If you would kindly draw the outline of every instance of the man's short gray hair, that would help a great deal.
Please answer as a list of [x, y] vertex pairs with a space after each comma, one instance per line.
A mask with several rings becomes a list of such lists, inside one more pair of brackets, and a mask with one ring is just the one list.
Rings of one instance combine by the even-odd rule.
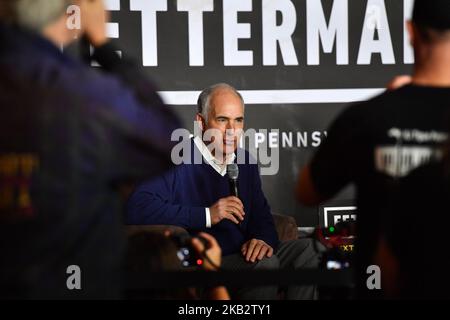
[[14, 18], [15, 22], [20, 25], [37, 31], [41, 31], [48, 25], [64, 14], [72, 1], [70, 0], [12, 0], [12, 10], [15, 17]]
[[242, 96], [235, 88], [228, 84], [224, 83], [219, 83], [211, 86], [203, 90], [200, 95], [198, 99], [197, 105], [198, 109], [198, 113], [201, 114], [205, 121], [208, 122], [208, 118], [210, 110], [211, 105], [210, 104], [211, 97], [215, 91], [220, 90], [228, 90], [233, 92], [241, 100], [243, 108], [245, 106], [244, 101]]

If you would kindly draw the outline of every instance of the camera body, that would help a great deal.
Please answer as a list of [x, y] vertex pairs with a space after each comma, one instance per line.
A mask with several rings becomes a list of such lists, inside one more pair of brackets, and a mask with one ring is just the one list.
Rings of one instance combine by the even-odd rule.
[[[196, 267], [200, 267], [203, 263], [203, 256], [196, 251], [192, 244], [192, 237], [187, 234], [179, 234], [173, 235], [171, 237], [177, 247], [177, 256], [180, 261], [182, 266], [188, 268]], [[196, 237], [205, 244], [204, 245], [207, 249], [207, 241], [201, 237]]]

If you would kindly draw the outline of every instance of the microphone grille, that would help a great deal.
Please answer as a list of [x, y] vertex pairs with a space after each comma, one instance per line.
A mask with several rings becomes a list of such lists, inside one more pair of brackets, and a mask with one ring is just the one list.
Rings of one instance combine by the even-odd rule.
[[227, 173], [230, 179], [237, 180], [239, 175], [239, 169], [237, 164], [234, 163], [232, 164], [227, 165]]

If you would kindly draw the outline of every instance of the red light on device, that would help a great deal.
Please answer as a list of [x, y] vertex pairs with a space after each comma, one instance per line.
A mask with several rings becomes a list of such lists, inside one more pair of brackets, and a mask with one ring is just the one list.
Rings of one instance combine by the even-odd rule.
[[199, 266], [203, 264], [203, 261], [200, 259], [197, 260], [197, 265], [199, 265]]

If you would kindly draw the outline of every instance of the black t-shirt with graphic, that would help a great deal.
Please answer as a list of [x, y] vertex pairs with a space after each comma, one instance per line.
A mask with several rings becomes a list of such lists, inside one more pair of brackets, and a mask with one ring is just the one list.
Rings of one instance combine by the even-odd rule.
[[365, 271], [371, 260], [379, 234], [380, 216], [390, 202], [389, 198], [399, 181], [414, 169], [440, 155], [440, 147], [446, 139], [450, 120], [449, 116], [450, 106], [450, 88], [438, 88], [410, 85], [395, 91], [387, 92], [367, 102], [349, 107], [335, 120], [330, 129], [326, 140], [319, 149], [312, 162], [311, 169], [314, 186], [321, 195], [331, 197], [348, 184], [354, 183], [356, 187], [358, 212], [358, 236], [356, 249], [361, 279], [367, 278]]
[[392, 200], [391, 209], [386, 213], [391, 213], [387, 218], [390, 222], [383, 231], [388, 244], [399, 264], [399, 273], [398, 282], [401, 296], [405, 298], [421, 299], [438, 298], [449, 298], [450, 277], [448, 275], [450, 268], [450, 260], [447, 255], [448, 245], [448, 230], [450, 226], [450, 188], [449, 165], [448, 160], [445, 162], [431, 163], [416, 170], [401, 182], [399, 189]]

